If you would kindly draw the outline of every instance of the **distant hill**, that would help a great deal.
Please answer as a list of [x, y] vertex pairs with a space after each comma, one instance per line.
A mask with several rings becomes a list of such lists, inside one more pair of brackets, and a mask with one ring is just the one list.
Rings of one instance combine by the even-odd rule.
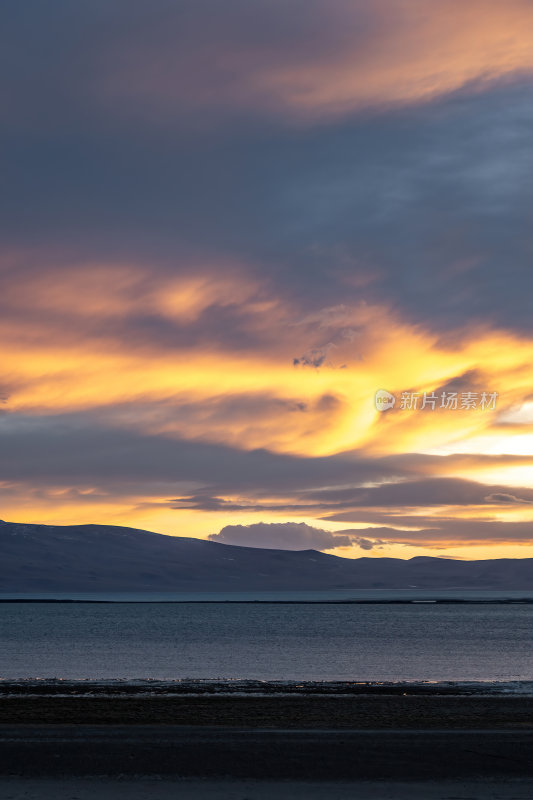
[[0, 593], [71, 592], [203, 592], [290, 590], [441, 589], [533, 590], [533, 559], [506, 559], [475, 561], [462, 561], [439, 558], [418, 557], [407, 560], [384, 558], [347, 559], [311, 550], [291, 551], [242, 547], [189, 538], [168, 536], [130, 528], [100, 525], [56, 526], [0, 522]]

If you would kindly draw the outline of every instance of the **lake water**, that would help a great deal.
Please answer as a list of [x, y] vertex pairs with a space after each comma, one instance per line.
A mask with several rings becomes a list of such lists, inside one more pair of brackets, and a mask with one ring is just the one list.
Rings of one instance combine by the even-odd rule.
[[0, 678], [130, 679], [151, 678], [166, 680], [190, 678], [201, 679], [416, 681], [508, 681], [533, 679], [533, 605], [446, 605], [424, 604], [390, 605], [238, 603], [0, 603]]

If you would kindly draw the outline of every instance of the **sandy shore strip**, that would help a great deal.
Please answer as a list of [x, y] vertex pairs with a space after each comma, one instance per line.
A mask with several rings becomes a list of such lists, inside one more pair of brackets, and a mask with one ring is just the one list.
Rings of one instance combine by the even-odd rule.
[[173, 681], [138, 680], [23, 680], [0, 680], [0, 724], [79, 724], [176, 725], [303, 729], [519, 729], [533, 728], [533, 682], [441, 683], [372, 683], [340, 681], [243, 681], [183, 680]]
[[344, 696], [367, 695], [421, 695], [476, 696], [510, 695], [533, 696], [533, 681], [396, 681], [300, 680], [201, 679], [160, 680], [151, 678], [141, 679], [100, 679], [24, 678], [14, 679], [0, 678], [0, 697], [17, 695], [64, 696], [141, 696], [224, 695], [269, 696], [318, 695], [323, 696], [340, 695]]

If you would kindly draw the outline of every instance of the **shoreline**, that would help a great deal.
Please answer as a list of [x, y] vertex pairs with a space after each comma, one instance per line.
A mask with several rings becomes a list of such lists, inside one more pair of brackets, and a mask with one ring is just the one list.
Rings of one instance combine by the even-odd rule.
[[89, 599], [67, 598], [5, 598], [0, 598], [0, 604], [117, 604], [122, 605], [141, 604], [210, 604], [219, 605], [223, 604], [256, 605], [423, 605], [427, 604], [446, 605], [528, 605], [533, 604], [533, 597], [514, 598], [510, 597], [498, 598], [409, 598], [402, 598], [382, 599], [378, 598], [358, 599], [302, 599], [131, 599]]
[[119, 678], [97, 679], [39, 678], [0, 678], [0, 698], [31, 696], [51, 697], [66, 696], [72, 697], [105, 696], [112, 698], [139, 696], [149, 697], [160, 696], [168, 697], [181, 696], [241, 696], [268, 697], [307, 696], [414, 695], [437, 696], [533, 697], [533, 680], [479, 681], [412, 681], [298, 680], [210, 679], [178, 679], [170, 680], [151, 678], [125, 679]]

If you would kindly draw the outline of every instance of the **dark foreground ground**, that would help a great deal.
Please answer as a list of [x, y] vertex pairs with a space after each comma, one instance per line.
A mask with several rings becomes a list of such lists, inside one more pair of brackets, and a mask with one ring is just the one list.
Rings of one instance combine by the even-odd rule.
[[384, 695], [206, 696], [152, 697], [38, 696], [28, 694], [0, 697], [0, 800], [68, 800], [120, 800], [124, 797], [130, 800], [271, 800], [323, 800], [405, 800], [522, 800], [533, 797], [533, 698], [525, 696]]
[[473, 779], [490, 776], [497, 779], [520, 778], [533, 779], [533, 731], [491, 730], [453, 731], [431, 730], [342, 730], [279, 730], [174, 726], [6, 726], [0, 730], [0, 775], [33, 777], [98, 776], [176, 776], [190, 778], [217, 778], [315, 781], [342, 780], [443, 780], [452, 778]]
[[63, 779], [0, 779], [0, 800], [531, 800], [531, 783], [516, 780], [503, 782], [484, 781], [404, 782], [391, 781], [323, 782], [275, 781], [269, 780], [259, 781], [159, 779], [141, 777], [134, 779], [67, 778]]
[[261, 696], [238, 696], [226, 694], [193, 696], [188, 695], [166, 696], [113, 694], [108, 696], [78, 695], [76, 691], [72, 696], [27, 694], [0, 696], [0, 725], [22, 724], [81, 725], [164, 725], [211, 726], [288, 729], [457, 729], [492, 729], [533, 730], [533, 696], [503, 695], [395, 694], [356, 694], [352, 695], [304, 694]]

